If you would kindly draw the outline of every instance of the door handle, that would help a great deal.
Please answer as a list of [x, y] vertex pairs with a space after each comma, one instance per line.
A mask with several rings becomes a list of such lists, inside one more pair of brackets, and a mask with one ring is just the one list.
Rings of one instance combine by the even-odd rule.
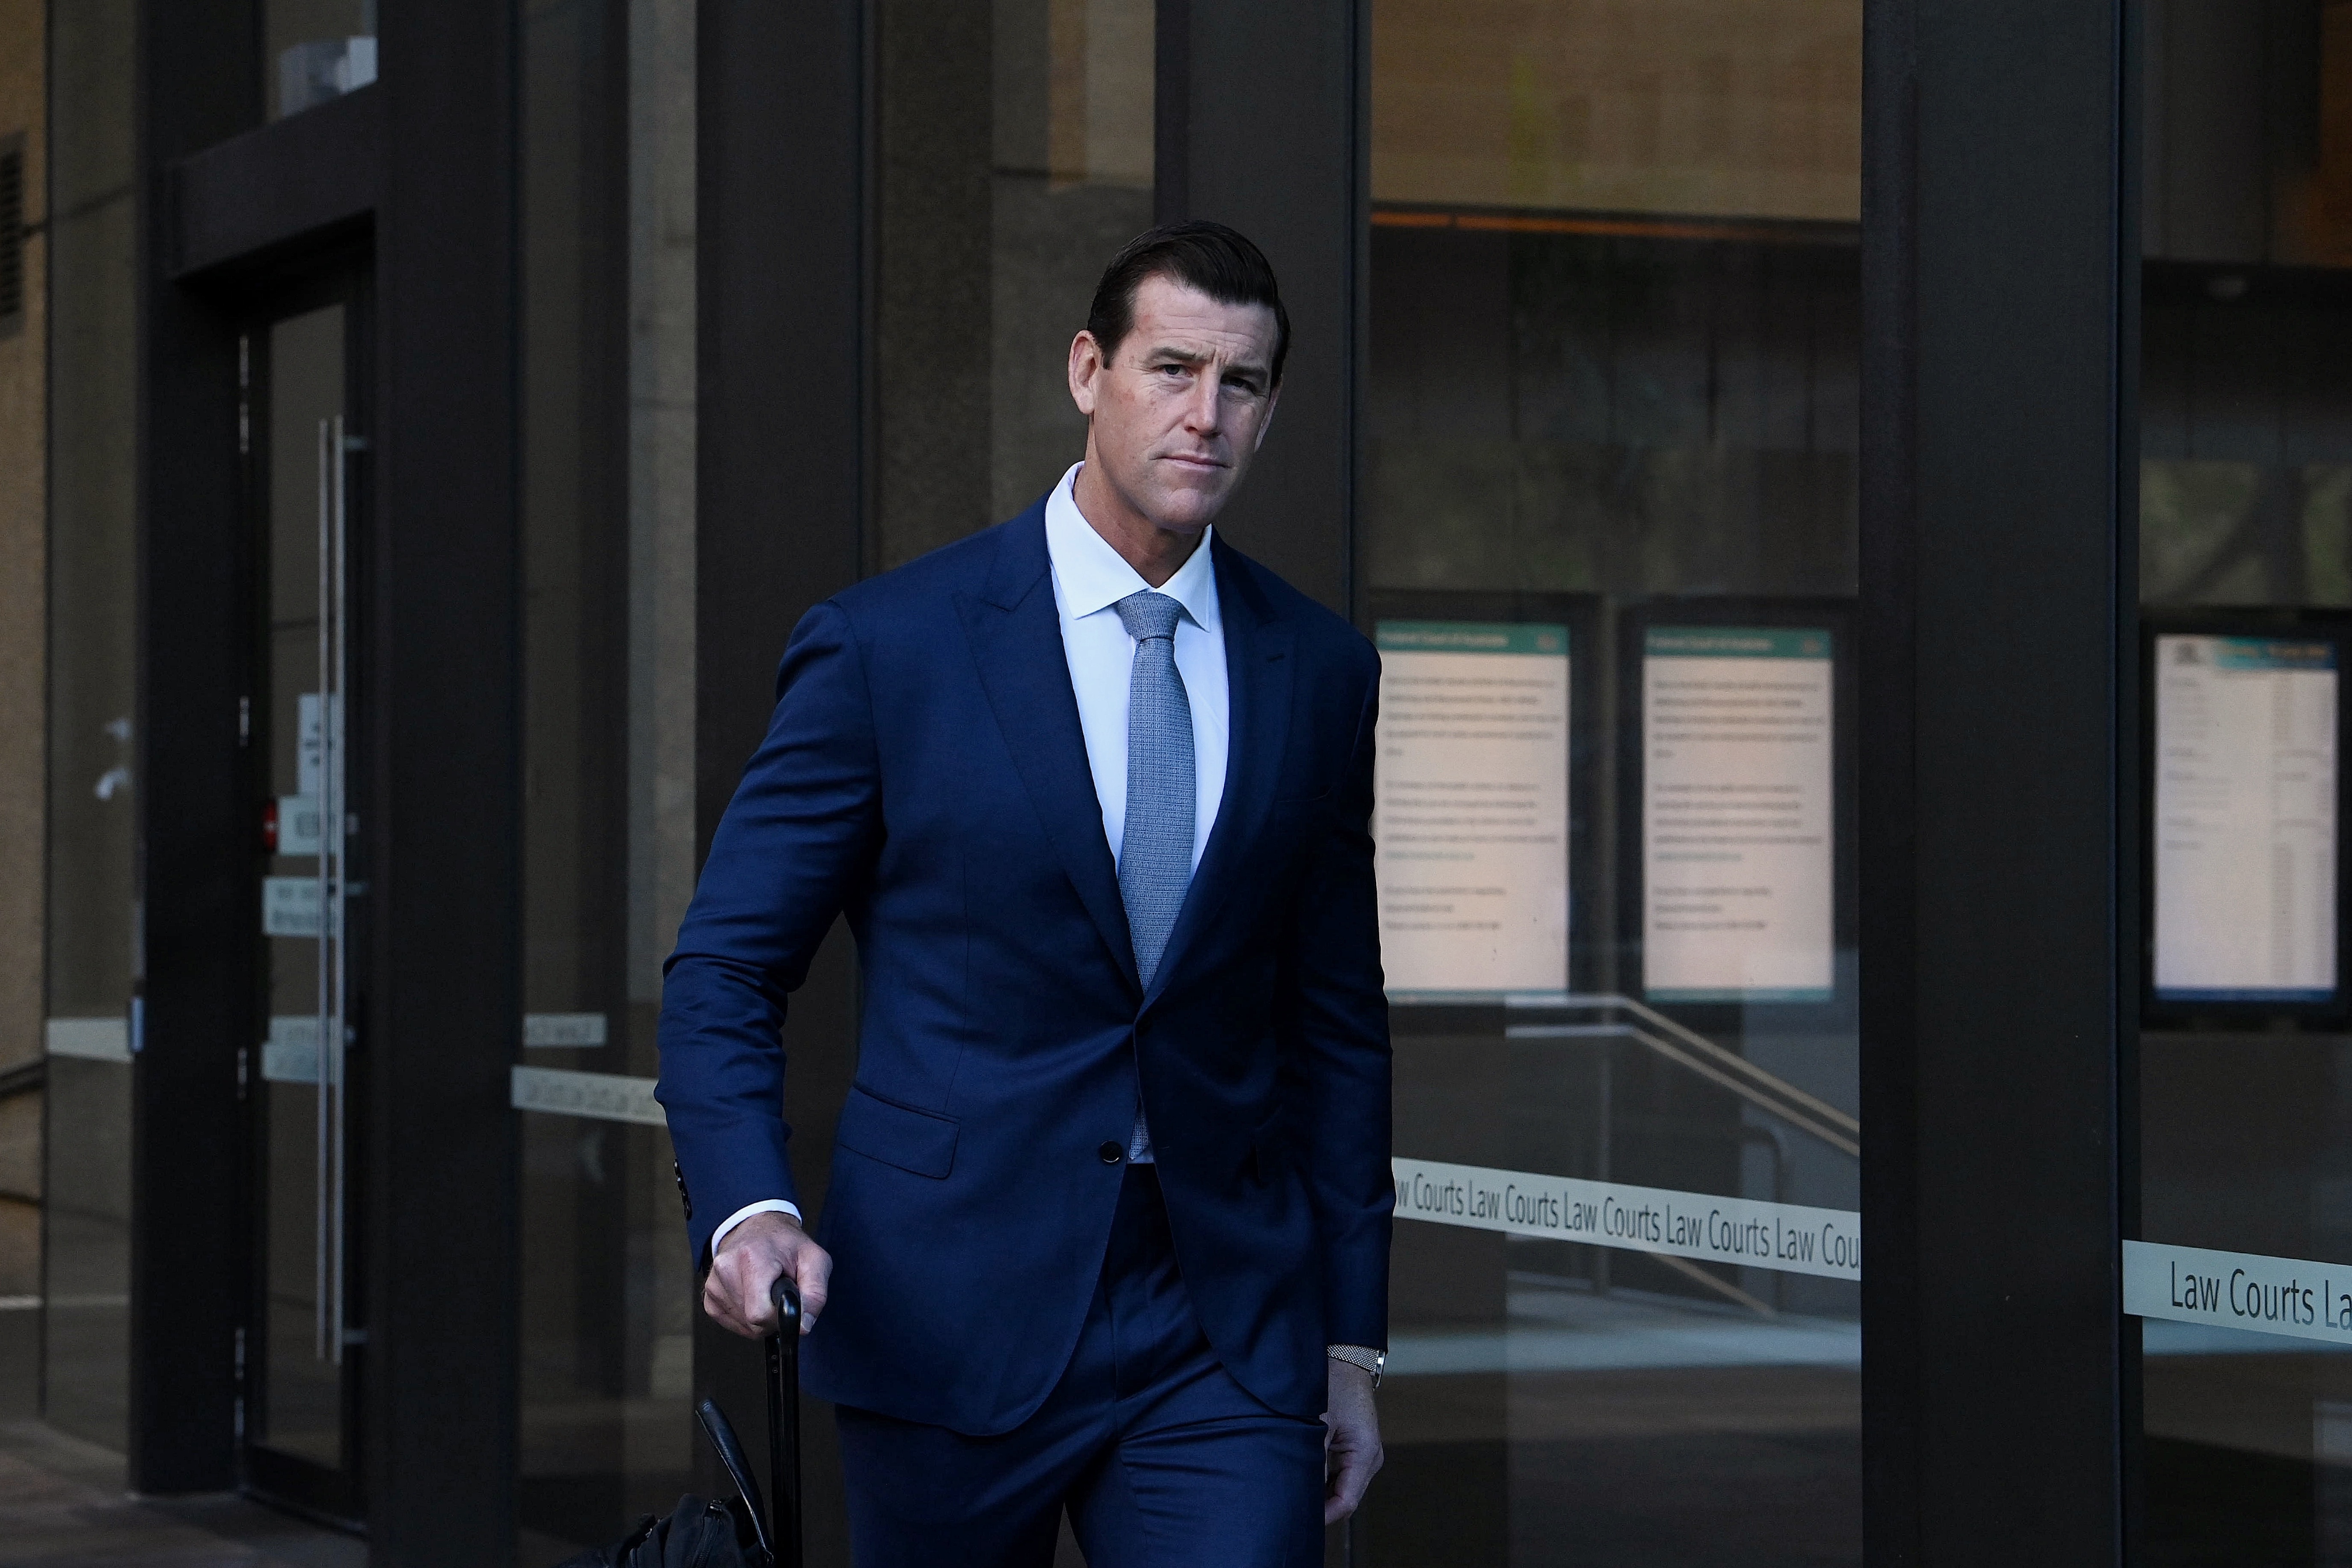
[[334, 709], [332, 620], [334, 590], [331, 420], [320, 419], [318, 431], [318, 493], [317, 675], [320, 767], [319, 778], [320, 838], [317, 863], [319, 926], [316, 940], [317, 1033], [315, 1114], [314, 1354], [319, 1361], [330, 1358], [331, 1129], [330, 1090], [333, 980], [330, 943], [333, 892], [333, 849], [341, 825], [334, 788], [336, 714]]
[[348, 881], [345, 851], [347, 765], [343, 720], [349, 661], [348, 609], [346, 443], [342, 416], [320, 420], [318, 461], [319, 512], [318, 667], [320, 742], [319, 931], [317, 939], [318, 1047], [316, 1057], [316, 1195], [315, 1258], [316, 1357], [338, 1365], [342, 1362], [346, 1318], [345, 1289], [346, 1100], [343, 1086], [349, 984], [345, 931]]
[[[331, 934], [333, 942], [331, 1071], [327, 1074], [333, 1107], [331, 1192], [330, 1206], [333, 1222], [330, 1279], [332, 1294], [330, 1346], [331, 1363], [341, 1364], [347, 1331], [346, 1277], [347, 1055], [349, 984], [346, 930], [349, 881], [346, 857], [348, 767], [344, 729], [349, 667], [349, 595], [347, 499], [348, 449], [343, 415], [331, 419], [332, 539], [334, 562], [333, 698], [327, 706], [332, 717], [333, 746], [323, 783], [331, 779], [333, 806], [331, 817], [322, 824], [321, 849], [331, 847], [334, 857]], [[321, 1050], [321, 1063], [330, 1059], [328, 1051]]]

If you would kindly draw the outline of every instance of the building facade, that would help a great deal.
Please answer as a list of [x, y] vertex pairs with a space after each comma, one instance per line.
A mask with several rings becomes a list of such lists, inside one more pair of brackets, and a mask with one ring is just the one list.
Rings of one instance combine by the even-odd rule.
[[[1257, 238], [1280, 273], [1296, 334], [1278, 419], [1226, 536], [1372, 637], [1385, 661], [1376, 834], [1396, 1056], [1397, 1222], [1385, 1471], [1330, 1560], [1375, 1564], [2352, 1563], [2352, 1040], [2339, 761], [2352, 585], [2352, 5], [2318, 0], [57, 0], [0, 6], [0, 1289], [39, 1316], [44, 1418], [124, 1453], [142, 1492], [239, 1489], [365, 1533], [383, 1563], [550, 1563], [715, 1479], [690, 1405], [757, 1401], [757, 1353], [702, 1321], [653, 1082], [660, 966], [801, 614], [833, 592], [1019, 511], [1083, 449], [1061, 366], [1103, 261], [1155, 220], [1215, 217]], [[792, 1006], [788, 1111], [803, 1192], [821, 1208], [835, 1110], [856, 1072], [857, 955], [837, 932]], [[807, 1410], [811, 1561], [847, 1562], [829, 1420]]]

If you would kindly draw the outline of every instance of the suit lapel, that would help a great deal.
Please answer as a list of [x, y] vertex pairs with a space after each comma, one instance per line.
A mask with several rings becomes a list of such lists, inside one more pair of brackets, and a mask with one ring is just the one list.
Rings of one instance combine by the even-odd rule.
[[1131, 940], [1087, 757], [1051, 582], [1042, 502], [1003, 527], [990, 578], [977, 599], [958, 595], [957, 602], [987, 697], [1013, 763], [1069, 879], [1131, 991], [1139, 991]]
[[1210, 927], [1246, 871], [1249, 855], [1276, 793], [1288, 730], [1295, 666], [1291, 628], [1274, 618], [1270, 605], [1221, 537], [1213, 537], [1213, 562], [1225, 642], [1230, 712], [1226, 778], [1213, 827], [1144, 1003], [1147, 1009], [1167, 985], [1199, 934]]

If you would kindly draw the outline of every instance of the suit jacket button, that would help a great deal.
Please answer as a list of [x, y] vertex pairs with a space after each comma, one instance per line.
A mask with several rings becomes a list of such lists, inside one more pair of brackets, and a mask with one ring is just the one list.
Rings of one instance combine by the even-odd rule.
[[1106, 1141], [1099, 1145], [1098, 1153], [1101, 1161], [1107, 1164], [1118, 1164], [1125, 1159], [1125, 1150], [1123, 1145], [1112, 1141]]

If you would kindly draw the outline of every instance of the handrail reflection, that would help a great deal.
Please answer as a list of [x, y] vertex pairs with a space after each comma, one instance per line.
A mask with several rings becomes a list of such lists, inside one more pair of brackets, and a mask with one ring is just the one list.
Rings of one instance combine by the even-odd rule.
[[1527, 1024], [1507, 1026], [1504, 1036], [1510, 1039], [1628, 1039], [1710, 1081], [1850, 1157], [1859, 1158], [1860, 1121], [1633, 998], [1611, 994], [1514, 994], [1501, 999], [1507, 1009], [1571, 1012], [1623, 1012], [1641, 1022], [1621, 1020], [1584, 1024]]

